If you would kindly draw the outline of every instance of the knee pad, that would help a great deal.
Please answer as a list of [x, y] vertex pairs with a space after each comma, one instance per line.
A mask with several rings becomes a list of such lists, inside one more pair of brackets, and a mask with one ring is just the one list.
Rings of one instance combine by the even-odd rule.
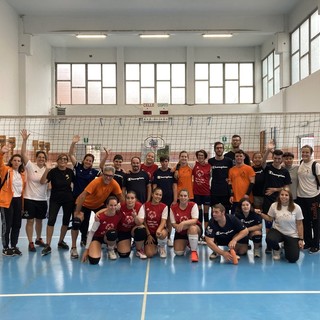
[[253, 243], [261, 243], [262, 241], [262, 235], [254, 235], [253, 237], [252, 235], [252, 239]]
[[128, 258], [130, 256], [130, 252], [122, 253], [121, 254], [118, 250], [119, 257], [122, 258]]
[[101, 258], [95, 258], [88, 256], [89, 263], [93, 265], [97, 265], [99, 263], [100, 259]]
[[147, 236], [146, 229], [144, 228], [139, 228], [139, 227], [134, 230], [134, 240], [137, 241], [142, 241], [146, 240]]
[[184, 255], [184, 251], [174, 251], [174, 253], [178, 256], [183, 256]]
[[72, 222], [72, 230], [79, 230], [82, 222], [80, 218], [76, 217], [75, 216]]
[[115, 230], [111, 230], [107, 231], [105, 235], [105, 239], [108, 241], [116, 241], [116, 240], [118, 236], [117, 231]]

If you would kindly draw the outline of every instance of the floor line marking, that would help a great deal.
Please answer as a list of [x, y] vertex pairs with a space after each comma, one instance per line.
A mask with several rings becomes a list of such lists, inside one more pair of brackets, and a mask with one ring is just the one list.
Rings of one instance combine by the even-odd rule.
[[59, 293], [32, 293], [10, 294], [0, 294], [0, 298], [7, 298], [30, 297], [53, 297], [76, 296], [143, 296], [145, 297], [153, 295], [269, 295], [274, 294], [278, 295], [295, 294], [320, 294], [320, 290], [312, 290], [308, 291], [302, 290], [300, 291], [193, 291], [187, 292], [183, 291], [161, 292], [145, 292], [147, 291], [139, 292], [81, 292]]
[[146, 307], [148, 291], [149, 274], [150, 270], [150, 259], [148, 259], [147, 264], [146, 270], [145, 283], [143, 295], [143, 299], [141, 315], [141, 320], [145, 320]]

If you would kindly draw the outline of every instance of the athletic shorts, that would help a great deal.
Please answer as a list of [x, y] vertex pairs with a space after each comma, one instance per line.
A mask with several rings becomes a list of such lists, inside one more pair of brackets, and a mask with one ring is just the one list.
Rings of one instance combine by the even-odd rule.
[[104, 237], [100, 237], [94, 236], [92, 239], [92, 241], [97, 241], [101, 243], [102, 244], [106, 243], [104, 241]]
[[125, 231], [118, 231], [118, 237], [117, 242], [119, 242], [123, 240], [131, 240], [132, 236], [131, 235], [131, 231], [123, 232]]
[[206, 205], [210, 206], [211, 200], [211, 196], [209, 195], [205, 196], [207, 195], [194, 195], [194, 202], [198, 205]]
[[48, 207], [47, 201], [40, 201], [36, 200], [24, 199], [24, 209], [26, 212], [27, 210], [29, 215], [28, 219], [34, 219], [34, 218], [42, 220], [46, 218]]

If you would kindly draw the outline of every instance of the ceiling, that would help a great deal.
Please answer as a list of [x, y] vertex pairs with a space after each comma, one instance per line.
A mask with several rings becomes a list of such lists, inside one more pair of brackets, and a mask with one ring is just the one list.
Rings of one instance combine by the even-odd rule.
[[[45, 38], [52, 46], [59, 47], [89, 48], [120, 47], [179, 47], [183, 46], [206, 47], [250, 47], [260, 45], [275, 33], [286, 31], [286, 17], [300, 0], [53, 0], [6, 0], [21, 17], [21, 29], [23, 33], [37, 35]], [[75, 38], [76, 33], [95, 32], [109, 34], [106, 39], [92, 40], [82, 40]], [[201, 35], [206, 32], [212, 33], [229, 32], [233, 34], [233, 38], [221, 39], [204, 39]], [[138, 34], [149, 33], [169, 33], [173, 35], [168, 39], [139, 39]]]

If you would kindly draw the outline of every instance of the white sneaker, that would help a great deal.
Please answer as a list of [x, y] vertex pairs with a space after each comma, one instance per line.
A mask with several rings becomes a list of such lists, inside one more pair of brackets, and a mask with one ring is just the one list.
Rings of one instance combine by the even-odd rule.
[[273, 250], [273, 255], [272, 256], [274, 260], [280, 260], [281, 256], [280, 258], [281, 250]]
[[141, 259], [147, 259], [147, 256], [145, 254], [143, 249], [139, 249], [141, 250], [136, 250], [136, 256], [140, 258]]
[[160, 258], [166, 258], [167, 257], [167, 253], [165, 247], [160, 247], [158, 248], [159, 252]]
[[173, 247], [174, 245], [172, 240], [170, 239], [172, 238], [168, 238], [167, 242], [167, 246], [169, 247]]
[[111, 260], [115, 260], [117, 259], [117, 255], [114, 250], [115, 249], [108, 249], [108, 259]]
[[71, 248], [70, 253], [71, 259], [78, 259], [79, 257], [79, 253], [78, 255], [77, 249], [78, 248], [75, 247]]
[[260, 258], [261, 256], [261, 254], [260, 249], [254, 249], [254, 257]]
[[217, 253], [213, 251], [210, 255], [209, 258], [211, 260], [213, 260], [217, 258], [218, 256], [218, 254]]

